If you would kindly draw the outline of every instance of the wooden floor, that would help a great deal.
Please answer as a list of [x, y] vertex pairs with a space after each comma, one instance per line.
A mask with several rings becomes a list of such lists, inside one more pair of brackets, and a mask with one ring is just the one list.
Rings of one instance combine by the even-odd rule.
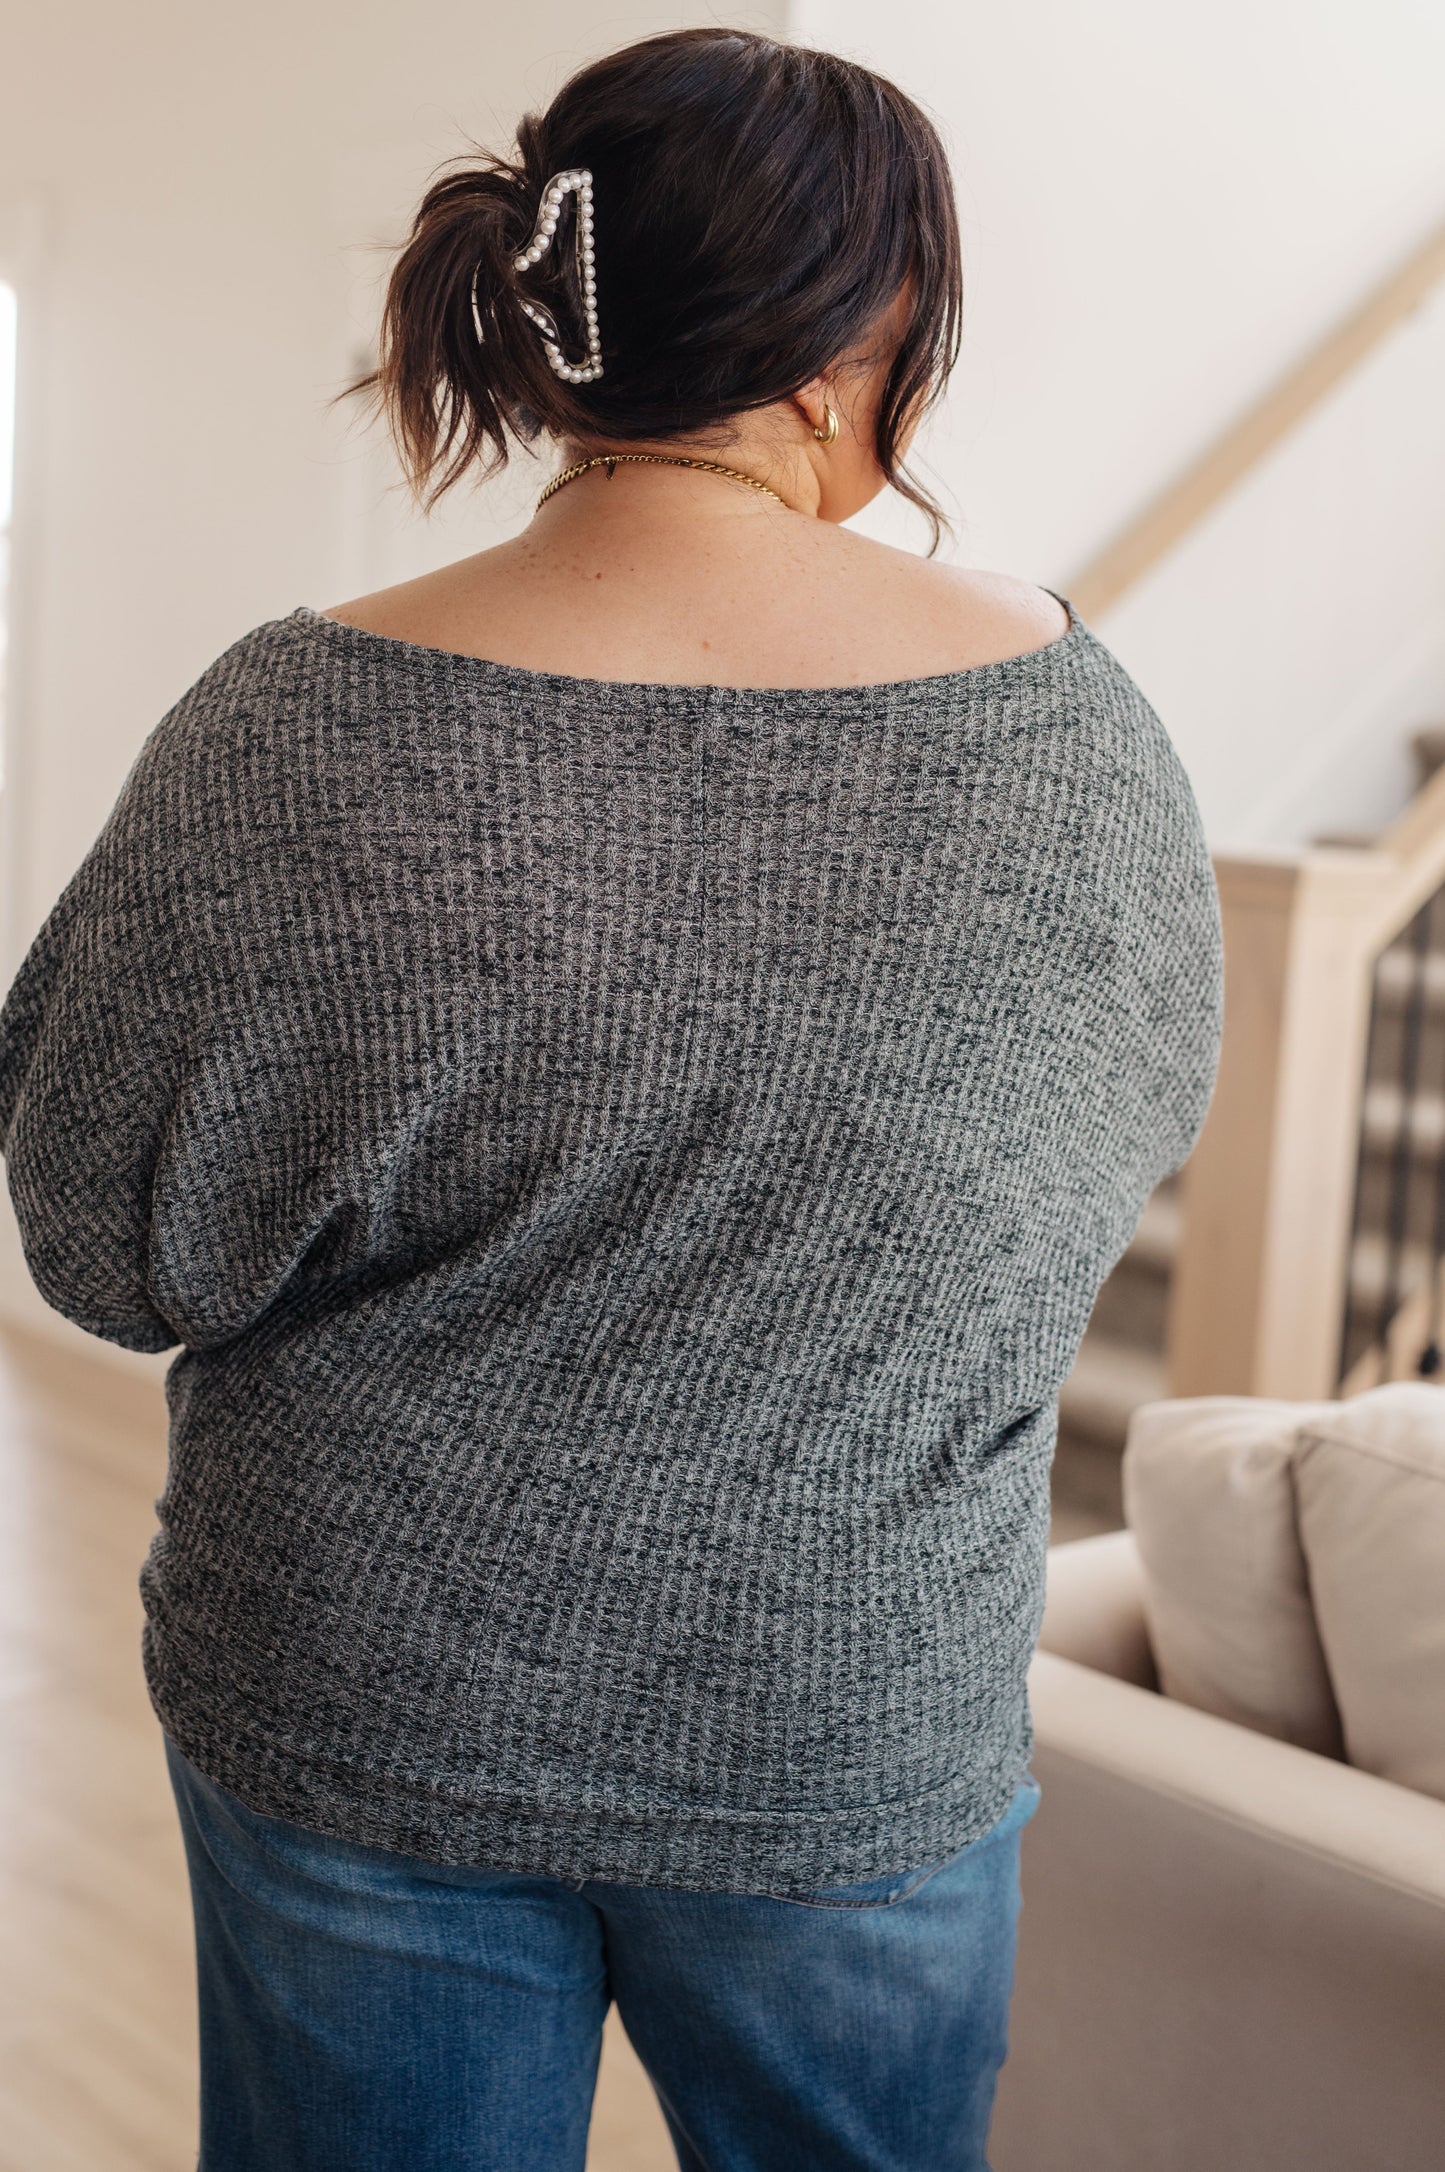
[[[196, 2079], [190, 1927], [183, 1864], [159, 1736], [140, 1675], [137, 1570], [149, 1541], [164, 1466], [165, 1408], [158, 1383], [38, 1336], [0, 1328], [0, 1979], [0, 2172], [194, 2172]], [[676, 2172], [656, 2101], [613, 2014], [609, 2019], [588, 2160], [589, 2172]], [[1067, 1512], [1068, 1534], [1093, 1526], [1086, 1508]]]

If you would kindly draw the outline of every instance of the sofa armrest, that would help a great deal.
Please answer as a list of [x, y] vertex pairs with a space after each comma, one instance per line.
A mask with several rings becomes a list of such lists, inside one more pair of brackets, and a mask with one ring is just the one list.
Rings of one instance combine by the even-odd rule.
[[1123, 1529], [1050, 1548], [1047, 1559], [1046, 1604], [1039, 1641], [1040, 1649], [1145, 1689], [1159, 1688], [1145, 1620], [1142, 1567], [1132, 1533]]
[[1323, 1755], [1296, 1747], [1041, 1650], [1034, 1659], [1029, 1682], [1036, 1745], [1055, 1757], [1094, 1768], [1118, 1784], [1176, 1800], [1286, 1850], [1332, 1863], [1350, 1875], [1395, 1888], [1441, 1916], [1440, 1933], [1445, 1938], [1445, 1804]]
[[1018, 1974], [989, 2157], [997, 2172], [1221, 2172], [1440, 2172], [1445, 2086], [1438, 2050], [1445, 2007], [1445, 1804], [1042, 1651], [1029, 1674], [1040, 1809], [1025, 1832]]

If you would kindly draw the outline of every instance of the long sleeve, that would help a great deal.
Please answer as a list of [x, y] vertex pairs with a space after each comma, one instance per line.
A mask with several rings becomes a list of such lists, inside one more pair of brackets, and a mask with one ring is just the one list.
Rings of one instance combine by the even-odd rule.
[[1187, 1155], [1206, 1113], [1219, 1048], [1221, 969], [1217, 892], [1193, 794], [1160, 718], [1081, 622], [1046, 650], [939, 678], [823, 690], [675, 686], [568, 679], [364, 633], [304, 608], [243, 636], [151, 735], [100, 837], [39, 936], [0, 1016], [0, 1136], [34, 1278], [51, 1303], [93, 1332], [141, 1350], [183, 1345], [168, 1374], [172, 1463], [143, 1584], [147, 1681], [162, 1724], [199, 1769], [262, 1810], [361, 1842], [449, 1860], [742, 1892], [848, 1880], [953, 1853], [1003, 1812], [1029, 1756], [1026, 1675], [1041, 1606], [1056, 1403], [1099, 1287], [1158, 1179]]
[[0, 1139], [27, 1264], [47, 1303], [84, 1329], [131, 1349], [159, 1351], [182, 1339], [151, 1291], [150, 1237], [153, 1178], [174, 1096], [179, 1022], [168, 1001], [173, 978], [168, 953], [186, 938], [153, 858], [148, 881], [138, 883], [125, 855], [143, 841], [133, 837], [147, 766], [144, 753], [107, 825], [35, 939], [0, 1014]]
[[156, 1352], [193, 1338], [157, 1252], [163, 1236], [158, 1199], [187, 1085], [203, 1062], [213, 968], [208, 945], [216, 871], [213, 801], [216, 747], [208, 742], [208, 720], [234, 713], [237, 697], [257, 676], [255, 636], [219, 658], [149, 734], [98, 837], [35, 938], [0, 1011], [0, 1144], [27, 1264], [44, 1300], [78, 1326], [122, 1347]]

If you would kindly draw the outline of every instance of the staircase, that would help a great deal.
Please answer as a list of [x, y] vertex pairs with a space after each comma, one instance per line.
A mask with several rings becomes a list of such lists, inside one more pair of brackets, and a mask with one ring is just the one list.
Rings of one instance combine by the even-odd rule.
[[[1348, 1318], [1343, 1333], [1342, 1374], [1380, 1333], [1399, 1302], [1427, 1285], [1445, 1241], [1445, 900], [1445, 895], [1380, 955], [1374, 978], [1374, 1000], [1365, 1085], [1355, 1230], [1350, 1257]], [[1165, 1341], [1170, 1274], [1181, 1232], [1179, 1186], [1171, 1177], [1150, 1197], [1129, 1247], [1101, 1288], [1074, 1366], [1061, 1392], [1054, 1484], [1055, 1538], [1117, 1527], [1122, 1521], [1119, 1462], [1130, 1416], [1137, 1406], [1166, 1394]], [[1412, 742], [1419, 788], [1445, 765], [1445, 726], [1416, 733]], [[1318, 844], [1359, 846], [1374, 843], [1373, 838], [1331, 835]], [[1407, 1094], [1402, 1082], [1412, 1073], [1430, 1082]]]

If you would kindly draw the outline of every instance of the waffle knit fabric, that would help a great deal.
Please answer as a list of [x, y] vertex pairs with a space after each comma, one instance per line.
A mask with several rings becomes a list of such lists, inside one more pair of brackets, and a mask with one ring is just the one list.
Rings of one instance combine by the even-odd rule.
[[198, 1768], [255, 1808], [335, 1836], [444, 1861], [693, 1889], [794, 1893], [938, 1860], [990, 1828], [1025, 1772], [1032, 1744], [1024, 1678], [1040, 1620], [1056, 1402], [1102, 1279], [1202, 1125], [1217, 1062], [1223, 977], [1217, 893], [1194, 798], [1166, 730], [1118, 662], [1077, 617], [1054, 645], [998, 664], [887, 685], [771, 690], [591, 681], [459, 656], [343, 626], [304, 605], [233, 643], [148, 736], [102, 832], [34, 942], [0, 1015], [0, 1138], [30, 1270], [48, 1302], [92, 1333], [143, 1352], [169, 1349], [170, 1466], [143, 1580], [146, 1675], [161, 1724]]

